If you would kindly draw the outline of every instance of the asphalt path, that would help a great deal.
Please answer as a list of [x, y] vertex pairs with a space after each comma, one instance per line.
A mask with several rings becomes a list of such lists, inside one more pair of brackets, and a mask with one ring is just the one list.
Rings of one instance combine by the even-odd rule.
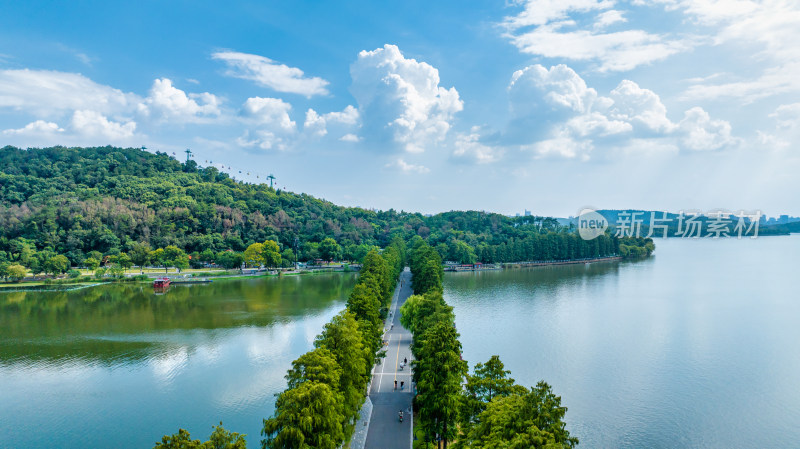
[[[400, 324], [399, 308], [412, 293], [411, 286], [411, 273], [406, 269], [400, 276], [400, 284], [395, 292], [385, 326], [384, 341], [385, 358], [374, 368], [369, 396], [373, 404], [373, 408], [365, 448], [370, 449], [408, 449], [412, 447], [412, 393], [410, 364], [412, 357], [410, 346], [412, 339], [412, 334]], [[399, 410], [403, 411], [403, 422], [399, 421]]]

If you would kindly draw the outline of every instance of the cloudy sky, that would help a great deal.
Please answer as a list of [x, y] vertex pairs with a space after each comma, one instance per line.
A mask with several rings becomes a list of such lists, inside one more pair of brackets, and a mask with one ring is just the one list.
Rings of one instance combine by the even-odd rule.
[[345, 205], [426, 212], [473, 208], [511, 214], [528, 209], [540, 214], [571, 216], [585, 206], [609, 208], [761, 210], [768, 214], [800, 214], [800, 120], [800, 3], [787, 1], [637, 0], [557, 0], [442, 2], [200, 2], [112, 1], [55, 2], [30, 0], [23, 2], [2, 1], [0, 20], [0, 145], [35, 147], [54, 145], [94, 145], [145, 146], [184, 158], [188, 147], [200, 165], [215, 165], [243, 180], [260, 183], [272, 172], [279, 187], [308, 193]]

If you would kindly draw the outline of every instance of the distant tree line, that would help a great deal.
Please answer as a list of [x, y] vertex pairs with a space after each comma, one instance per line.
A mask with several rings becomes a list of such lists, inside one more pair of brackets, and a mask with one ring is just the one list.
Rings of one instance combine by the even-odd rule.
[[[109, 257], [134, 257], [134, 253], [174, 247], [184, 252], [190, 268], [213, 264], [229, 268], [258, 263], [268, 266], [286, 266], [296, 261], [333, 260], [361, 261], [369, 251], [386, 246], [397, 236], [407, 242], [416, 236], [424, 239], [443, 259], [464, 263], [575, 259], [620, 254], [619, 239], [608, 235], [589, 241], [581, 240], [573, 229], [547, 217], [513, 217], [477, 211], [448, 212], [430, 216], [393, 210], [379, 211], [337, 206], [325, 200], [272, 188], [264, 184], [251, 184], [238, 181], [212, 167], [201, 167], [195, 162], [181, 163], [164, 153], [150, 153], [141, 149], [108, 147], [23, 149], [7, 146], [0, 150], [0, 264], [23, 266], [36, 273], [56, 273], [63, 263], [46, 263], [56, 255], [64, 256], [71, 267], [85, 267], [90, 257], [105, 267]], [[258, 244], [276, 243], [279, 262], [272, 247], [259, 249]], [[247, 262], [246, 250], [255, 257]], [[185, 266], [182, 258], [173, 261]]]
[[425, 448], [442, 447], [447, 448], [451, 442], [456, 449], [522, 448], [551, 449], [572, 448], [578, 444], [578, 439], [570, 435], [563, 420], [567, 409], [561, 405], [561, 400], [543, 380], [530, 389], [516, 384], [497, 356], [493, 356], [486, 364], [477, 364], [472, 375], [468, 375], [467, 362], [462, 359], [453, 310], [443, 299], [441, 255], [418, 237], [410, 245], [409, 255], [414, 293], [401, 308], [401, 323], [414, 334], [412, 349], [415, 357], [413, 378], [417, 389], [414, 406], [419, 415], [419, 427], [423, 430]]

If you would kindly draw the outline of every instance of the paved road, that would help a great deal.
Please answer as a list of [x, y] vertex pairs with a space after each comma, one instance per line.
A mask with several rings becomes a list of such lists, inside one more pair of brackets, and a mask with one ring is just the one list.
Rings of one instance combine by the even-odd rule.
[[[405, 358], [410, 364], [412, 356], [410, 349], [412, 334], [399, 323], [399, 308], [412, 293], [410, 286], [411, 274], [407, 269], [400, 276], [401, 284], [394, 296], [390, 310], [390, 315], [386, 322], [384, 341], [389, 343], [384, 347], [387, 355], [373, 371], [372, 385], [369, 396], [373, 404], [373, 409], [366, 441], [366, 449], [411, 449], [411, 406], [412, 402], [411, 385], [411, 372], [408, 364], [403, 366]], [[397, 415], [400, 410], [404, 410], [404, 419], [401, 424]]]

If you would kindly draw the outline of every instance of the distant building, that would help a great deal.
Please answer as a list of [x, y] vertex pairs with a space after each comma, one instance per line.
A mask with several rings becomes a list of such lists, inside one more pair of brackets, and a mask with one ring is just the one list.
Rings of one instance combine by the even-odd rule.
[[530, 211], [526, 209], [524, 210], [524, 214], [527, 218], [527, 216], [532, 216], [531, 211]]

